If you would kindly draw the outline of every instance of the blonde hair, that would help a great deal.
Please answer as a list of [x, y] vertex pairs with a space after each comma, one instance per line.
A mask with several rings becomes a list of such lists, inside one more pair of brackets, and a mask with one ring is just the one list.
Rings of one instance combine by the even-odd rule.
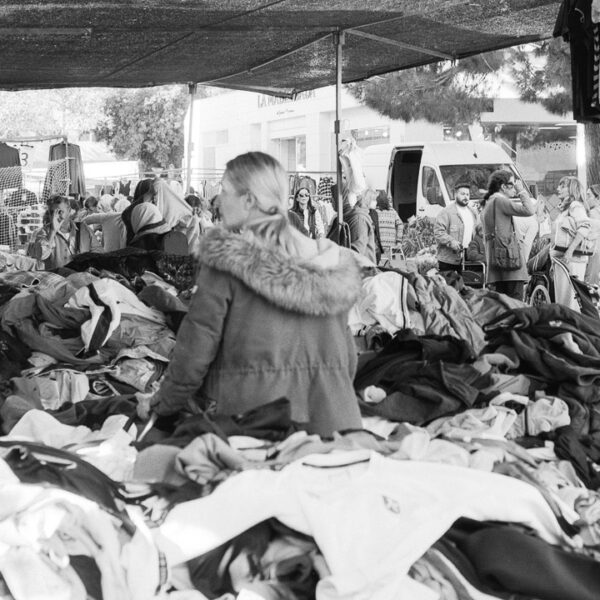
[[586, 197], [584, 188], [580, 181], [575, 176], [564, 176], [559, 181], [559, 186], [566, 185], [569, 195], [569, 204], [574, 201], [581, 201], [585, 208], [589, 213], [589, 206]]
[[293, 255], [298, 254], [298, 248], [288, 220], [288, 204], [289, 186], [287, 174], [280, 162], [270, 155], [262, 152], [249, 152], [238, 156], [227, 163], [225, 175], [239, 194], [249, 194], [254, 198], [255, 204], [261, 215], [244, 224], [243, 229], [244, 234], [258, 239], [267, 246], [275, 246], [287, 253]]
[[378, 192], [374, 189], [368, 188], [362, 192], [357, 201], [357, 205], [363, 208], [370, 208], [371, 203], [376, 201], [378, 196]]

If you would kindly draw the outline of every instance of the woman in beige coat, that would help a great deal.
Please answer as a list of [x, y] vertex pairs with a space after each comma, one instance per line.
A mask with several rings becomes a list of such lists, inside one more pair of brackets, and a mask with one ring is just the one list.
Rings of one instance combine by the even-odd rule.
[[484, 233], [486, 260], [488, 266], [486, 282], [491, 289], [519, 300], [523, 299], [524, 285], [528, 278], [527, 267], [527, 257], [524, 256], [522, 244], [520, 244], [521, 258], [521, 268], [513, 270], [501, 270], [493, 266], [491, 241], [494, 235], [501, 237], [508, 237], [514, 227], [513, 216], [530, 216], [534, 214], [535, 207], [530, 196], [520, 180], [516, 180], [512, 172], [504, 170], [497, 170], [491, 174], [488, 185], [488, 191], [484, 197], [481, 204], [483, 208], [481, 216]]

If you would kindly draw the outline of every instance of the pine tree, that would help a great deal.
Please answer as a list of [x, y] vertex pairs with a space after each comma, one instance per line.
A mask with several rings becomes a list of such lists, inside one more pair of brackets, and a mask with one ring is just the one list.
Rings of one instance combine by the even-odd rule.
[[[519, 48], [514, 49], [512, 53], [511, 71], [523, 100], [530, 102], [539, 102], [549, 111], [558, 115], [565, 115], [572, 109], [571, 59], [569, 45], [559, 39], [554, 39], [539, 43], [532, 52]], [[600, 146], [600, 124], [592, 123], [585, 123], [586, 168], [587, 184], [600, 183], [600, 162], [598, 150]]]
[[505, 63], [504, 50], [471, 57], [454, 62], [441, 62], [403, 71], [391, 73], [347, 86], [351, 92], [366, 105], [391, 118], [407, 121], [422, 119], [432, 122], [453, 125], [469, 124], [478, 119], [482, 111], [489, 109], [489, 98], [496, 82], [494, 76]]
[[[481, 112], [489, 109], [489, 98], [493, 97], [494, 85], [501, 70], [506, 69], [513, 76], [522, 101], [541, 103], [551, 114], [566, 115], [572, 109], [571, 64], [569, 46], [559, 38], [530, 45], [475, 56], [452, 63], [443, 62], [371, 78], [367, 81], [348, 85], [350, 91], [366, 105], [391, 118], [407, 121], [421, 119], [447, 125], [460, 125], [479, 120]], [[600, 182], [600, 160], [598, 156], [600, 145], [600, 124], [585, 124], [585, 135], [588, 183]], [[518, 141], [523, 146], [542, 144], [562, 136], [566, 139], [570, 133], [557, 131], [549, 132], [533, 126], [518, 132]], [[518, 143], [515, 132], [514, 146]]]

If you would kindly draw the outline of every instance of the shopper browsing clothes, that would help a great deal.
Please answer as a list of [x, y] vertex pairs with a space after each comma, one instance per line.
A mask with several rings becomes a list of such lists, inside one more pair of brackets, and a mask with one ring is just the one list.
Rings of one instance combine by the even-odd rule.
[[379, 212], [376, 210], [378, 193], [375, 189], [367, 189], [363, 192], [361, 204], [368, 208], [370, 217], [373, 224], [374, 241], [375, 245], [376, 260], [376, 264], [379, 264], [382, 255], [384, 251], [381, 238], [379, 219]]
[[470, 197], [470, 188], [468, 184], [459, 183], [455, 186], [454, 195], [454, 202], [441, 210], [436, 219], [434, 227], [434, 234], [437, 244], [438, 267], [440, 271], [455, 271], [461, 274], [462, 268], [464, 251], [468, 246], [472, 238], [477, 217], [473, 210], [469, 207]]
[[291, 210], [299, 216], [309, 237], [313, 239], [318, 239], [324, 237], [324, 225], [320, 214], [311, 197], [310, 192], [307, 187], [301, 187], [295, 192], [293, 203]]
[[129, 244], [132, 247], [148, 250], [152, 250], [163, 249], [162, 243], [165, 235], [170, 232], [172, 228], [165, 221], [156, 205], [150, 202], [142, 202], [134, 207], [131, 213], [131, 224], [134, 236]]
[[583, 281], [589, 256], [580, 253], [580, 246], [589, 236], [591, 224], [584, 201], [584, 188], [576, 177], [563, 177], [559, 182], [557, 189], [557, 194], [560, 201], [559, 207], [561, 211], [553, 224], [551, 255], [561, 260], [568, 268], [570, 274], [576, 276]]
[[[534, 214], [535, 207], [531, 198], [520, 180], [516, 180], [512, 172], [504, 170], [497, 170], [491, 174], [488, 185], [488, 190], [481, 202], [482, 209], [481, 218], [483, 226], [487, 268], [486, 282], [491, 289], [519, 300], [523, 299], [524, 285], [528, 278], [527, 266], [523, 248], [514, 233], [513, 216], [530, 216]], [[519, 265], [500, 266], [494, 257], [495, 241], [500, 240], [504, 241], [513, 239], [516, 246], [512, 255]]]
[[588, 189], [586, 195], [588, 214], [591, 223], [590, 232], [590, 237], [595, 240], [595, 248], [594, 254], [590, 256], [586, 267], [585, 280], [588, 284], [596, 285], [600, 283], [600, 185], [596, 184], [592, 184]]
[[293, 421], [302, 423], [311, 432], [328, 436], [334, 431], [362, 426], [353, 385], [356, 358], [353, 340], [347, 325], [348, 311], [360, 293], [361, 285], [360, 271], [354, 253], [324, 239], [312, 240], [290, 226], [288, 219], [288, 178], [281, 164], [271, 156], [260, 152], [249, 152], [227, 162], [220, 197], [220, 207], [224, 228], [213, 228], [202, 238], [199, 255], [200, 267], [196, 292], [178, 334], [176, 347], [163, 383], [151, 399], [140, 397], [139, 414], [144, 419], [151, 410], [159, 415], [170, 415], [187, 409], [191, 400], [210, 412], [229, 415], [237, 414], [281, 398], [290, 400]]
[[473, 262], [486, 262], [484, 241], [483, 236], [483, 228], [481, 222], [477, 221], [473, 237], [468, 246], [466, 252], [466, 260]]
[[158, 182], [154, 179], [148, 178], [139, 181], [134, 191], [133, 199], [130, 205], [122, 211], [121, 216], [126, 229], [126, 242], [128, 246], [136, 234], [133, 229], [131, 219], [132, 221], [132, 212], [136, 205], [146, 202], [156, 204], [156, 200], [158, 193]]
[[557, 194], [560, 201], [560, 213], [552, 225], [550, 256], [564, 265], [564, 269], [557, 265], [553, 268], [554, 301], [577, 310], [579, 306], [573, 290], [571, 276], [584, 281], [590, 255], [594, 252], [596, 244], [591, 231], [592, 221], [589, 217], [583, 187], [576, 177], [563, 177], [559, 182], [557, 189]]
[[43, 219], [43, 226], [33, 234], [32, 241], [28, 248], [28, 255], [43, 262], [46, 270], [62, 267], [69, 262], [78, 254], [90, 251], [102, 251], [101, 246], [88, 225], [84, 223], [76, 223], [73, 218], [76, 214], [71, 207], [69, 197], [54, 195], [47, 200], [47, 209]]
[[382, 253], [390, 254], [390, 249], [395, 247], [401, 243], [403, 231], [403, 224], [397, 212], [392, 206], [391, 199], [385, 191], [379, 189], [377, 199], [377, 208], [380, 237], [382, 248]]

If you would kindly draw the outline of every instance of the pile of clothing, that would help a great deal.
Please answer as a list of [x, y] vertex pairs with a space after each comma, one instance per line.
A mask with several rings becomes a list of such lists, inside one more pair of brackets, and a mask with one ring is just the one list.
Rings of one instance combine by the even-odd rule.
[[0, 273], [0, 483], [0, 591], [3, 599], [178, 599], [460, 600], [504, 598], [590, 600], [600, 598], [600, 428], [597, 409], [600, 380], [600, 322], [555, 304], [535, 309], [491, 291], [452, 286], [441, 276], [378, 270], [364, 278], [362, 296], [351, 312], [349, 325], [363, 345], [354, 386], [363, 416], [363, 430], [339, 432], [327, 439], [303, 431], [292, 421], [289, 401], [284, 398], [239, 415], [217, 416], [199, 412], [159, 419], [142, 438], [134, 393], [153, 390], [168, 364], [189, 298], [187, 286], [177, 286], [149, 253], [80, 257], [60, 273], [17, 271]]

